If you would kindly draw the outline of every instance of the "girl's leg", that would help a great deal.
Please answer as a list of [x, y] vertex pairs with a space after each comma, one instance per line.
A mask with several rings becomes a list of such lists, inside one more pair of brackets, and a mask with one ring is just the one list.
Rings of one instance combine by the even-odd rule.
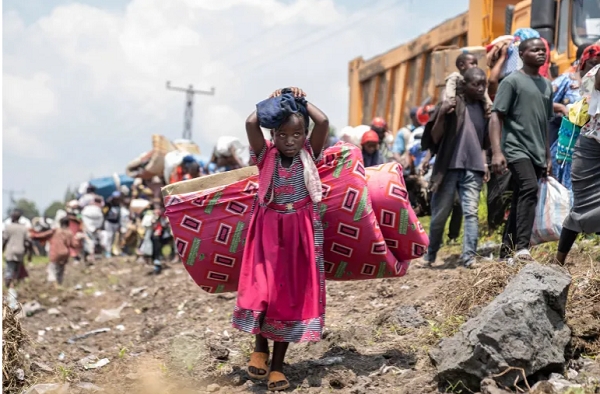
[[255, 347], [254, 351], [256, 352], [267, 353], [268, 355], [269, 351], [268, 340], [258, 333], [255, 337]]
[[258, 333], [255, 337], [255, 345], [254, 352], [251, 354], [249, 363], [248, 364], [248, 372], [251, 377], [257, 379], [265, 379], [268, 375], [268, 370], [269, 348], [267, 339]]
[[269, 391], [277, 391], [284, 390], [290, 387], [290, 384], [283, 373], [283, 369], [284, 359], [288, 348], [289, 342], [274, 342], [273, 352], [273, 356], [271, 364], [271, 371], [269, 375], [268, 383], [268, 387]]
[[565, 265], [566, 258], [572, 247], [579, 233], [568, 229], [563, 227], [562, 229], [558, 246], [558, 250], [556, 255], [556, 259], [559, 265]]
[[283, 368], [284, 360], [289, 344], [289, 342], [274, 342], [273, 351], [273, 356], [271, 364], [271, 371], [283, 372]]

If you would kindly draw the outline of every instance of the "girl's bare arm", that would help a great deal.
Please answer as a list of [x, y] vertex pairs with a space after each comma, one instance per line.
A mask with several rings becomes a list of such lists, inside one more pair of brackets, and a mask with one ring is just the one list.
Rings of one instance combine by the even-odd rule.
[[329, 131], [329, 121], [326, 115], [319, 109], [311, 103], [307, 103], [307, 111], [309, 116], [314, 123], [314, 127], [310, 139], [310, 143], [315, 157], [319, 156], [325, 146]]
[[249, 144], [251, 148], [257, 156], [261, 153], [265, 145], [264, 136], [260, 127], [256, 111], [255, 111], [246, 119], [246, 130], [248, 138]]

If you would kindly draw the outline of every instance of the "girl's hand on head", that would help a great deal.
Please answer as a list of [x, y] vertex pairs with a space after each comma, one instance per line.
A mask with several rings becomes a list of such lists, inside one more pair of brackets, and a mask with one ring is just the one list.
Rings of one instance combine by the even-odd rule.
[[270, 98], [281, 96], [282, 92], [282, 89], [278, 89], [272, 93], [269, 97]]
[[[296, 87], [290, 87], [291, 92], [294, 97], [306, 97], [306, 93], [301, 89]], [[282, 92], [283, 89], [277, 89], [276, 91], [272, 93], [269, 97], [270, 98], [281, 96]]]
[[293, 93], [294, 97], [306, 97], [306, 93], [301, 89], [296, 87], [290, 87], [291, 91], [292, 89], [292, 95]]

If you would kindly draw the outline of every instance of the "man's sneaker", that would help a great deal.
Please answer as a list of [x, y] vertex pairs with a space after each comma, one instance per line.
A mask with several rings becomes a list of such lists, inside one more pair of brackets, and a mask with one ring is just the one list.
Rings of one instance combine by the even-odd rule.
[[474, 258], [472, 258], [464, 262], [464, 264], [463, 264], [465, 268], [472, 268], [476, 262], [476, 259]]

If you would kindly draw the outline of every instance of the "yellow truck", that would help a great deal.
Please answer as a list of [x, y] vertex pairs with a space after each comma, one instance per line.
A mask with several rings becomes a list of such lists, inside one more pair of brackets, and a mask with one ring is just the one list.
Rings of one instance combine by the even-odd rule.
[[434, 76], [438, 64], [432, 61], [436, 56], [435, 51], [447, 48], [479, 47], [480, 52], [496, 37], [512, 33], [519, 28], [528, 27], [535, 28], [552, 46], [551, 62], [551, 73], [555, 77], [569, 68], [575, 58], [578, 45], [600, 40], [600, 0], [470, 0], [468, 11], [442, 23], [424, 34], [368, 61], [359, 56], [349, 63], [349, 126], [369, 124], [372, 118], [378, 116], [384, 118], [393, 132], [409, 122], [409, 109], [413, 106], [418, 106], [426, 99], [434, 101], [439, 97], [442, 87]]

